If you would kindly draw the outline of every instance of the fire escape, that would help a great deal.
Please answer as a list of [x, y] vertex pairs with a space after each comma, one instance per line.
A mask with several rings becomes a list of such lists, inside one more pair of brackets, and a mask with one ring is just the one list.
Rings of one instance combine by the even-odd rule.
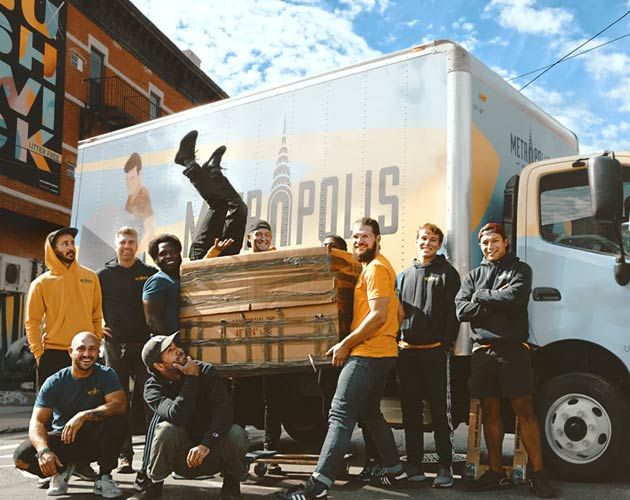
[[159, 102], [153, 102], [120, 78], [115, 76], [101, 77], [82, 80], [87, 86], [87, 107], [81, 110], [81, 124], [80, 135], [81, 139], [100, 133], [110, 132], [159, 117], [165, 114], [161, 107]]

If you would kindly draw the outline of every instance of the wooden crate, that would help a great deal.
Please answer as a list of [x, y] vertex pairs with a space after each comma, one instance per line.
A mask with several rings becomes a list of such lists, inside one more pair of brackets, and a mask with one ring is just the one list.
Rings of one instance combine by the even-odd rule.
[[249, 375], [271, 371], [288, 371], [301, 367], [328, 362], [325, 352], [347, 333], [352, 319], [352, 302], [354, 285], [361, 267], [349, 253], [321, 248], [306, 248], [226, 257], [186, 263], [181, 268], [181, 287], [180, 327], [183, 340], [194, 357], [214, 364], [222, 371], [232, 375]]

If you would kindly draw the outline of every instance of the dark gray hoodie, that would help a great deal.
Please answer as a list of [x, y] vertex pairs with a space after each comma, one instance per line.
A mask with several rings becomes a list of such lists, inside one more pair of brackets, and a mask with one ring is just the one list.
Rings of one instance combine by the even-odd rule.
[[480, 266], [474, 269], [465, 277], [455, 300], [458, 319], [462, 322], [470, 322], [472, 329], [472, 340], [477, 344], [491, 344], [520, 343], [528, 341], [529, 331], [528, 312], [527, 310], [532, 281], [532, 268], [509, 251], [500, 261], [489, 261], [484, 258]]

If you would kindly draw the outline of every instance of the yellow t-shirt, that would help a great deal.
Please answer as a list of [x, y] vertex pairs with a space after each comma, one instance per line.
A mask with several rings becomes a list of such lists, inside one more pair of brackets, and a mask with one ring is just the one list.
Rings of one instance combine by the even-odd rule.
[[398, 310], [398, 300], [395, 288], [396, 278], [395, 272], [387, 259], [379, 254], [363, 269], [357, 281], [354, 292], [352, 331], [357, 328], [370, 311], [368, 300], [384, 297], [390, 297], [387, 309], [387, 318], [383, 326], [364, 341], [353, 348], [351, 352], [351, 356], [378, 357], [396, 357], [398, 353], [396, 338], [399, 327], [397, 314]]

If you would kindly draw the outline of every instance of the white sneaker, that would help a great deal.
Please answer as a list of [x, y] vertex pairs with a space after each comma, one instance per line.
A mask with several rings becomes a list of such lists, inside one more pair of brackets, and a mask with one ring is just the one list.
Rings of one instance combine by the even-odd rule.
[[38, 478], [38, 488], [43, 489], [45, 489], [49, 487], [51, 479], [51, 477], [47, 477], [43, 478]]
[[102, 475], [95, 481], [93, 490], [94, 494], [99, 495], [105, 498], [117, 498], [122, 496], [122, 491], [115, 482], [110, 475]]
[[50, 484], [47, 491], [47, 496], [58, 496], [67, 494], [69, 480], [72, 475], [74, 471], [75, 466], [73, 464], [69, 464], [64, 472], [57, 474], [51, 477]]

